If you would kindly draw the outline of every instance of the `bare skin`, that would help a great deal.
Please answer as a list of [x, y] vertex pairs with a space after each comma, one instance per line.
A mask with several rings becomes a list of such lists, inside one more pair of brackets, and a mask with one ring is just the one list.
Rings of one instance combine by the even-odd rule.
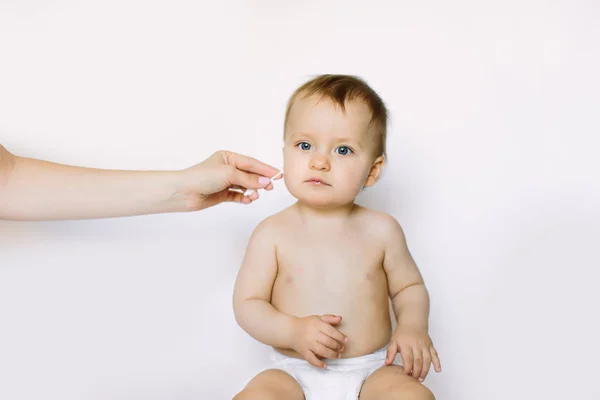
[[[359, 395], [359, 400], [435, 400], [433, 393], [414, 378], [405, 374], [403, 368], [395, 365], [380, 368], [375, 372], [364, 382]], [[291, 400], [305, 400], [302, 389], [295, 379], [284, 371], [271, 369], [261, 372], [248, 384], [244, 390], [234, 397], [234, 400], [278, 400], [282, 399]]]
[[247, 156], [225, 151], [216, 152], [206, 160], [187, 169], [176, 171], [133, 171], [105, 170], [66, 165], [40, 160], [16, 156], [0, 145], [0, 219], [23, 220], [50, 220], [102, 218], [173, 212], [195, 211], [207, 208], [223, 202], [251, 203], [260, 197], [256, 192], [247, 197], [242, 194], [246, 188], [271, 190], [273, 186], [269, 178], [278, 173], [277, 169]]
[[[370, 210], [357, 206], [353, 207], [346, 218], [338, 220], [315, 221], [304, 218], [301, 205], [297, 204], [272, 218], [270, 222], [280, 227], [280, 235], [275, 240], [278, 270], [274, 281], [271, 302], [276, 309], [288, 315], [303, 316], [329, 314], [342, 316], [342, 321], [334, 326], [349, 338], [341, 353], [343, 357], [355, 357], [371, 353], [385, 346], [389, 341], [391, 333], [391, 322], [389, 317], [387, 280], [383, 265], [385, 238], [374, 220], [383, 217]], [[278, 348], [280, 352], [295, 357], [303, 357], [292, 349]], [[295, 229], [285, 229], [286, 225]]]
[[[236, 283], [234, 294], [234, 311], [239, 325], [256, 339], [291, 357], [302, 358], [318, 368], [326, 368], [328, 359], [356, 357], [372, 353], [389, 343], [386, 363], [365, 381], [361, 398], [392, 398], [431, 399], [433, 395], [419, 382], [425, 379], [431, 364], [440, 372], [439, 359], [428, 333], [429, 299], [422, 277], [408, 249], [403, 230], [393, 217], [356, 205], [353, 200], [361, 189], [376, 184], [383, 165], [383, 157], [373, 155], [368, 109], [358, 101], [348, 103], [344, 114], [333, 103], [311, 97], [296, 100], [290, 112], [284, 149], [285, 185], [299, 202], [263, 221], [252, 235]], [[279, 380], [278, 393], [285, 392], [284, 398], [296, 396], [298, 387], [278, 373], [267, 372], [256, 377], [235, 399], [251, 398], [248, 391], [269, 398], [274, 390], [266, 381]], [[398, 326], [392, 333], [388, 305], [391, 297]], [[404, 368], [391, 364], [398, 351], [402, 356]], [[390, 394], [385, 388], [395, 388]]]

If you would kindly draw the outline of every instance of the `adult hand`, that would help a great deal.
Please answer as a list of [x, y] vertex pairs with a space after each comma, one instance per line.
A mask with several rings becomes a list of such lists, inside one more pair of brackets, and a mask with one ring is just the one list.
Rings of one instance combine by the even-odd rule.
[[247, 196], [234, 190], [265, 188], [270, 191], [273, 187], [269, 178], [277, 174], [277, 169], [249, 157], [226, 151], [217, 152], [201, 163], [181, 171], [134, 171], [97, 169], [66, 165], [14, 155], [0, 145], [0, 219], [34, 220], [88, 219], [200, 210], [228, 200], [248, 204], [259, 198], [257, 192]]
[[250, 196], [244, 196], [245, 189], [261, 189], [272, 190], [273, 186], [270, 178], [276, 175], [279, 171], [275, 168], [250, 157], [228, 151], [218, 151], [204, 161], [180, 172], [183, 178], [176, 192], [185, 199], [187, 210], [192, 211], [204, 209], [223, 202], [234, 202], [249, 204], [259, 198], [258, 192], [254, 191]]

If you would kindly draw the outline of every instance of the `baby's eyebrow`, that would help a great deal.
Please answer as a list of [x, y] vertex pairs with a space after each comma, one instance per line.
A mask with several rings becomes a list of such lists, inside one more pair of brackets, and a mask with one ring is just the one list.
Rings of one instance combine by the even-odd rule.
[[301, 137], [302, 138], [311, 138], [311, 139], [315, 137], [316, 136], [307, 132], [293, 132], [291, 136], [293, 138]]
[[364, 147], [362, 142], [361, 141], [361, 140], [355, 138], [341, 137], [337, 137], [339, 138], [335, 138], [335, 142], [338, 143], [346, 143], [360, 148]]

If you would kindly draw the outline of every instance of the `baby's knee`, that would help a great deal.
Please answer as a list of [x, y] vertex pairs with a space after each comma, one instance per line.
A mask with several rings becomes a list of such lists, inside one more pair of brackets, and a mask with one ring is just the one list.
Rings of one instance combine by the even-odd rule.
[[407, 382], [409, 383], [404, 383], [395, 388], [391, 388], [390, 392], [395, 394], [394, 399], [398, 398], [404, 400], [435, 400], [435, 396], [433, 394], [428, 388], [421, 384], [416, 382]]
[[257, 387], [249, 387], [251, 388], [246, 388], [234, 396], [233, 400], [282, 400], [278, 396], [276, 392], [269, 390], [265, 388]]
[[234, 400], [280, 400], [274, 392], [260, 388], [255, 387], [253, 388], [245, 388], [232, 399]]
[[302, 391], [296, 380], [284, 371], [275, 369], [270, 369], [260, 373], [249, 382], [243, 390], [234, 397], [234, 400], [280, 400], [284, 399], [288, 400], [300, 400], [304, 398]]

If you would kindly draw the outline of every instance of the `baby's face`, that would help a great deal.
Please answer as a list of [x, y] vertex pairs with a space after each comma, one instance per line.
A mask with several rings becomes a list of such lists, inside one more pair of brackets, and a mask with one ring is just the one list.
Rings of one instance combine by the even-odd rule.
[[304, 203], [317, 207], [327, 207], [351, 203], [364, 186], [374, 161], [375, 138], [369, 128], [369, 124], [371, 115], [366, 105], [359, 101], [346, 102], [345, 114], [339, 106], [328, 99], [314, 95], [306, 98], [299, 97], [292, 106], [287, 121], [284, 143], [284, 175], [286, 186], [292, 195]]

